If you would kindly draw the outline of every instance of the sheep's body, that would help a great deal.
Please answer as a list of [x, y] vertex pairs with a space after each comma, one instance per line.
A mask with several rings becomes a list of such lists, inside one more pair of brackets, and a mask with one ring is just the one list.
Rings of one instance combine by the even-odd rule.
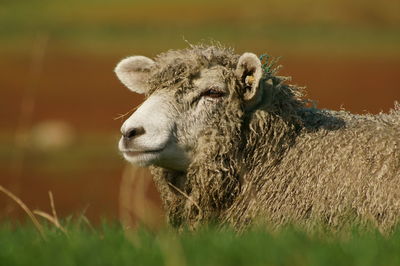
[[[194, 228], [203, 223], [211, 222], [228, 223], [240, 230], [258, 219], [274, 226], [290, 223], [298, 224], [307, 228], [320, 223], [339, 228], [348, 223], [373, 224], [383, 231], [388, 231], [400, 221], [400, 110], [398, 105], [389, 114], [369, 115], [354, 115], [344, 111], [332, 111], [306, 107], [301, 98], [300, 90], [296, 87], [283, 84], [283, 79], [266, 72], [260, 83], [263, 91], [260, 102], [247, 109], [240, 98], [235, 96], [241, 89], [237, 82], [229, 82], [229, 75], [225, 80], [232, 95], [223, 110], [218, 111], [215, 118], [201, 132], [193, 152], [193, 157], [185, 170], [173, 170], [156, 166], [151, 169], [170, 221], [174, 225], [179, 227], [187, 225]], [[168, 52], [157, 59], [158, 64], [150, 79], [150, 91], [155, 91], [160, 85], [172, 87], [180, 82], [189, 80], [194, 71], [220, 63], [229, 70], [237, 63], [239, 56], [221, 48], [196, 46], [190, 49]], [[173, 75], [182, 77], [180, 81], [172, 80]]]
[[[243, 178], [251, 181], [244, 186], [239, 196], [227, 212], [228, 221], [239, 227], [246, 223], [246, 219], [252, 219], [261, 214], [272, 224], [297, 223], [302, 223], [307, 227], [316, 222], [325, 223], [335, 227], [340, 227], [346, 224], [357, 222], [362, 224], [371, 223], [386, 231], [396, 224], [400, 216], [400, 115], [398, 111], [392, 115], [366, 116], [356, 116], [343, 112], [329, 112], [333, 117], [337, 117], [337, 122], [332, 121], [332, 116], [328, 118], [329, 129], [311, 124], [311, 128], [303, 129], [289, 149], [282, 156], [278, 163], [266, 167], [258, 162], [268, 161], [269, 154], [261, 152], [252, 152], [249, 159], [251, 171]], [[260, 124], [260, 119], [255, 119], [254, 124], [256, 132], [267, 125]], [[252, 145], [261, 146], [263, 141], [258, 140]], [[250, 196], [252, 190], [256, 191], [254, 196]], [[315, 112], [311, 112], [311, 116], [316, 116]], [[259, 178], [251, 178], [251, 174]], [[332, 129], [332, 123], [337, 124]], [[245, 209], [247, 215], [242, 215]]]
[[[399, 222], [400, 216], [400, 112], [398, 108], [390, 114], [370, 115], [353, 115], [346, 112], [323, 111], [322, 116], [317, 110], [305, 109], [303, 120], [307, 126], [301, 129], [301, 133], [295, 136], [292, 143], [288, 144], [289, 140], [284, 140], [282, 144], [276, 139], [277, 135], [286, 138], [273, 124], [269, 124], [268, 114], [261, 110], [254, 113], [250, 123], [251, 130], [245, 149], [244, 155], [234, 168], [234, 173], [220, 170], [220, 175], [241, 175], [241, 182], [237, 182], [237, 191], [227, 207], [222, 209], [204, 206], [203, 199], [211, 190], [198, 184], [190, 189], [199, 192], [185, 195], [173, 191], [167, 184], [182, 173], [174, 173], [158, 168], [153, 168], [153, 174], [163, 199], [165, 207], [173, 223], [180, 225], [188, 224], [195, 226], [204, 219], [231, 224], [238, 229], [244, 228], [256, 219], [274, 226], [292, 223], [308, 227], [324, 224], [338, 228], [346, 225], [358, 223], [362, 225], [373, 224], [383, 231], [389, 231]], [[206, 155], [203, 162], [199, 161], [197, 165], [204, 167], [210, 164], [210, 158]], [[201, 176], [204, 180], [211, 179], [219, 172], [216, 168], [216, 172]], [[224, 190], [224, 186], [218, 183], [214, 191]], [[283, 153], [276, 157], [277, 150]], [[311, 121], [318, 115], [317, 121]], [[285, 146], [284, 152], [279, 146]]]

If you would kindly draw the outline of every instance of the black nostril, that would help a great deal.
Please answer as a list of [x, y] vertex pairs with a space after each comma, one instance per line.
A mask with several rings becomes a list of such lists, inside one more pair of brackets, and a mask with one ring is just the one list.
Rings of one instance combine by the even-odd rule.
[[127, 132], [126, 137], [127, 138], [131, 138], [135, 136], [136, 134], [136, 129], [134, 128], [135, 129], [131, 129], [131, 130]]
[[123, 137], [127, 139], [131, 139], [140, 135], [144, 134], [145, 132], [144, 128], [143, 127], [139, 127], [137, 128], [132, 128], [123, 133]]

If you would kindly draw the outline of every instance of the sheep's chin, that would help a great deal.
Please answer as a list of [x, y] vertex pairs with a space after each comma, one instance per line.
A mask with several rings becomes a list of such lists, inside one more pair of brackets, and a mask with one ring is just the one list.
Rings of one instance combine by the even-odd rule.
[[127, 151], [129, 152], [123, 152], [123, 155], [126, 160], [131, 163], [140, 166], [144, 167], [156, 164], [158, 160], [161, 156], [162, 151], [146, 152], [131, 152]]
[[158, 151], [134, 152], [123, 152], [123, 155], [126, 160], [131, 163], [143, 167], [145, 167], [153, 165], [156, 166], [171, 170], [185, 172], [187, 169], [190, 162], [189, 156], [181, 150], [174, 147], [167, 147], [166, 148]]

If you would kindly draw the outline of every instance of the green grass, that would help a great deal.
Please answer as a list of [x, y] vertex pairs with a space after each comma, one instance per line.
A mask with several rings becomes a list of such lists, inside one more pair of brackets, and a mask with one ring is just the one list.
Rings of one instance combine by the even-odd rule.
[[45, 229], [46, 240], [42, 239], [33, 226], [27, 225], [12, 226], [4, 222], [0, 227], [0, 265], [86, 265], [172, 265], [176, 266], [183, 265], [288, 265], [292, 266], [301, 265], [355, 265], [366, 266], [386, 265], [400, 265], [400, 230], [390, 237], [386, 238], [376, 233], [354, 233], [350, 238], [344, 239], [310, 236], [297, 230], [288, 229], [276, 234], [271, 234], [259, 228], [251, 230], [239, 235], [228, 229], [224, 230], [218, 230], [214, 228], [205, 228], [195, 233], [186, 232], [178, 234], [172, 230], [166, 230], [154, 233], [144, 230], [140, 230], [130, 236], [136, 241], [130, 242], [119, 224], [105, 224], [95, 231], [85, 226], [74, 223], [67, 224], [68, 236], [50, 226]]
[[250, 3], [234, 0], [206, 1], [186, 1], [178, 0], [168, 1], [154, 0], [145, 2], [121, 0], [114, 1], [94, 0], [79, 1], [43, 0], [22, 0], [18, 1], [7, 1], [0, 6], [0, 49], [4, 51], [28, 52], [38, 33], [48, 35], [50, 39], [49, 45], [55, 49], [70, 49], [74, 51], [96, 53], [124, 54], [134, 51], [138, 53], [157, 53], [168, 48], [181, 48], [186, 46], [184, 38], [194, 43], [204, 40], [215, 39], [239, 49], [250, 49], [256, 52], [264, 52], [266, 48], [274, 54], [303, 53], [318, 53], [336, 55], [354, 54], [367, 56], [374, 55], [399, 56], [400, 34], [400, 5], [393, 1], [384, 0], [379, 2], [356, 0], [351, 1], [339, 0], [323, 0], [311, 3], [307, 0], [269, 1], [255, 0]]

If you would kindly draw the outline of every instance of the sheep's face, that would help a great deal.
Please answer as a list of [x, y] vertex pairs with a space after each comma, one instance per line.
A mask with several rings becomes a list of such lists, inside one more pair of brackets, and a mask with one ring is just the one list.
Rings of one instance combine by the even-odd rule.
[[[147, 99], [123, 124], [121, 130], [122, 136], [119, 143], [119, 148], [125, 158], [132, 163], [143, 166], [154, 165], [169, 169], [180, 171], [185, 171], [192, 161], [195, 155], [199, 141], [206, 131], [218, 126], [220, 118], [224, 115], [227, 105], [235, 101], [243, 100], [249, 104], [254, 104], [256, 92], [261, 74], [261, 64], [255, 55], [246, 53], [247, 57], [239, 60], [237, 69], [230, 69], [220, 65], [213, 65], [199, 70], [196, 74], [191, 76], [184, 85], [158, 88], [151, 93]], [[135, 92], [144, 93], [148, 92], [148, 80], [157, 65], [153, 60], [145, 57], [136, 56], [121, 60], [116, 69], [117, 75], [126, 86]], [[238, 95], [237, 87], [243, 85], [248, 88], [242, 96]]]

